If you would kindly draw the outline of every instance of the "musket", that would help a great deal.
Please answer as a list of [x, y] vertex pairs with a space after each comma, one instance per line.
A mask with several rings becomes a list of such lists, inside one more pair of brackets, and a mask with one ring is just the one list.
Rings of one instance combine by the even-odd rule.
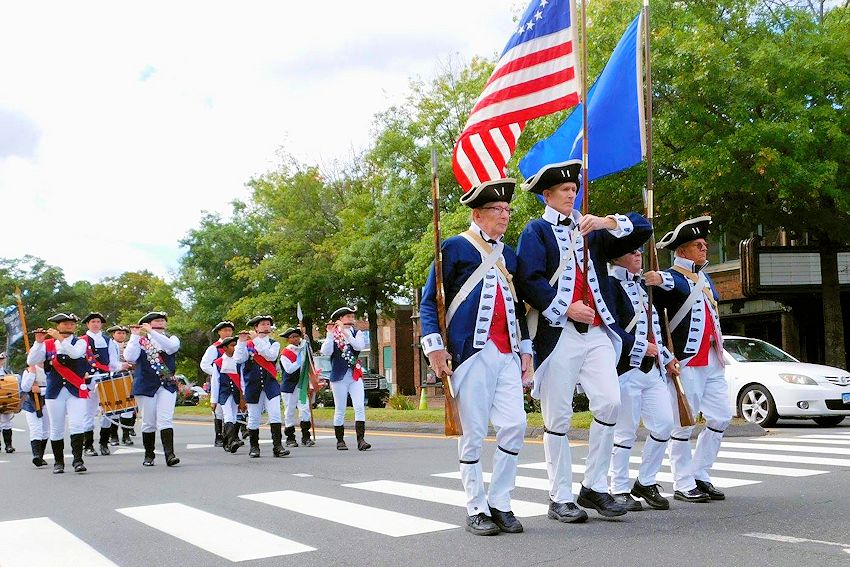
[[[644, 0], [643, 13], [643, 34], [644, 38], [646, 74], [645, 89], [646, 113], [646, 150], [647, 172], [647, 188], [644, 196], [645, 214], [649, 222], [653, 227], [649, 240], [650, 258], [650, 271], [659, 271], [659, 264], [654, 232], [654, 194], [652, 145], [652, 119], [653, 115], [651, 69], [650, 29], [649, 0]], [[674, 387], [676, 394], [680, 425], [688, 428], [696, 423], [681, 383], [678, 365], [670, 375], [670, 379]], [[653, 304], [653, 286], [647, 285], [648, 303], [648, 340], [654, 340], [654, 333], [652, 321]], [[666, 341], [668, 350], [676, 356], [666, 309], [663, 309], [662, 325], [666, 333]], [[656, 366], [662, 371], [660, 349], [656, 359]]]
[[[21, 291], [19, 287], [15, 287], [15, 296], [19, 314], [19, 318], [21, 323], [26, 354], [28, 355], [30, 350], [30, 346], [27, 329], [25, 314], [22, 303]], [[39, 418], [43, 417], [43, 413], [40, 398], [40, 394], [34, 394], [30, 392], [36, 414]]]
[[[435, 295], [436, 309], [438, 320], [439, 331], [445, 345], [448, 345], [446, 318], [446, 305], [443, 281], [441, 244], [440, 211], [438, 172], [438, 166], [436, 149], [431, 149], [432, 199], [434, 234], [434, 247]], [[462, 436], [462, 429], [456, 400], [450, 376], [442, 372], [439, 378], [443, 382], [445, 399], [445, 436]]]

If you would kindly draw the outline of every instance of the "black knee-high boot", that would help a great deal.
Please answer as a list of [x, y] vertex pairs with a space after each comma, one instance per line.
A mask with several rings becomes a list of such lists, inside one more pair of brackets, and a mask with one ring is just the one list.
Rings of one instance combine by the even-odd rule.
[[295, 435], [295, 426], [289, 426], [284, 428], [284, 433], [286, 437], [285, 445], [288, 447], [299, 447]]
[[87, 456], [97, 456], [98, 454], [94, 449], [93, 445], [94, 443], [94, 431], [90, 430], [83, 433], [83, 452]]
[[271, 423], [270, 426], [272, 436], [273, 448], [273, 453], [275, 457], [284, 457], [290, 454], [290, 451], [282, 445], [282, 423]]
[[249, 429], [249, 442], [250, 444], [249, 457], [254, 458], [260, 458], [259, 437], [259, 429]]
[[348, 450], [347, 446], [344, 440], [344, 424], [339, 426], [334, 426], [335, 435], [337, 440], [337, 447], [336, 445], [337, 450]]
[[64, 438], [59, 440], [51, 440], [51, 446], [54, 457], [54, 466], [53, 473], [56, 474], [64, 473]]
[[31, 445], [33, 457], [32, 460], [33, 464], [37, 467], [41, 467], [47, 464], [43, 457], [43, 449], [42, 440], [31, 440]]
[[223, 420], [215, 418], [214, 423], [214, 428], [215, 434], [214, 443], [215, 447], [224, 447], [223, 428]]
[[12, 436], [13, 432], [12, 429], [7, 429], [2, 431], [3, 440], [5, 444], [5, 449], [6, 453], [14, 453], [15, 449], [12, 445]]
[[302, 439], [302, 443], [304, 446], [311, 447], [315, 445], [315, 441], [311, 437], [311, 422], [307, 421], [302, 421], [301, 424]]
[[85, 433], [80, 433], [78, 434], [72, 434], [70, 437], [72, 453], [73, 458], [72, 463], [75, 472], [80, 473], [87, 471], [83, 461], [83, 447], [86, 435]]
[[135, 445], [131, 437], [132, 434], [133, 418], [120, 418], [120, 422], [122, 426], [122, 438], [121, 443], [126, 446]]
[[173, 428], [168, 428], [160, 430], [160, 435], [167, 466], [171, 467], [180, 463], [180, 459], [176, 455], [174, 450], [173, 433]]
[[111, 430], [111, 426], [107, 428], [101, 427], [100, 431], [99, 446], [101, 455], [110, 455], [109, 442]]
[[146, 432], [142, 431], [143, 444], [145, 453], [144, 455], [143, 466], [154, 466], [155, 452], [154, 454], [156, 433], [154, 432]]
[[357, 440], [357, 444], [358, 450], [363, 451], [370, 449], [371, 445], [365, 441], [364, 437], [365, 435], [365, 421], [355, 421], [355, 428]]

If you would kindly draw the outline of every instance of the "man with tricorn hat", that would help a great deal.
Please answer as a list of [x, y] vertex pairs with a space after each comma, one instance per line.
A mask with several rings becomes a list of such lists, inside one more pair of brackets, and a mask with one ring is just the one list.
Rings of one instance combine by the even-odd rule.
[[[111, 373], [126, 370], [128, 365], [121, 361], [117, 343], [103, 334], [103, 326], [106, 322], [104, 315], [99, 312], [90, 312], [80, 322], [87, 327], [87, 332], [80, 337], [87, 343], [86, 359], [89, 365], [87, 371], [90, 376], [99, 377], [107, 376]], [[97, 456], [93, 446], [94, 438], [94, 420], [99, 408], [99, 398], [97, 390], [97, 382], [93, 380], [87, 404], [86, 429], [85, 433], [84, 454], [88, 456]], [[109, 440], [112, 423], [105, 415], [100, 422], [99, 446], [101, 455], [110, 455]]]
[[[530, 221], [523, 230], [518, 245], [518, 286], [526, 302], [533, 310], [529, 315], [532, 329], [536, 328], [534, 340], [536, 366], [533, 395], [540, 398], [544, 424], [544, 445], [550, 489], [548, 517], [564, 523], [580, 523], [587, 519], [587, 513], [576, 505], [594, 509], [605, 517], [622, 516], [627, 510], [609, 494], [607, 476], [613, 445], [613, 435], [620, 404], [620, 394], [616, 367], [621, 345], [611, 307], [610, 286], [607, 275], [607, 261], [634, 249], [647, 240], [652, 230], [648, 221], [638, 214], [598, 216], [581, 214], [573, 208], [581, 178], [581, 160], [546, 165], [524, 184], [523, 188], [542, 197], [546, 205], [542, 217]], [[567, 434], [571, 424], [573, 394], [579, 382], [588, 397], [593, 420], [589, 435], [589, 450], [584, 478], [576, 502], [572, 490], [572, 460]]]
[[244, 443], [239, 439], [236, 418], [238, 408], [244, 398], [242, 378], [239, 366], [234, 356], [238, 338], [233, 336], [222, 339], [219, 343], [223, 354], [214, 360], [212, 366], [213, 372], [211, 378], [210, 393], [211, 405], [214, 411], [222, 410], [224, 425], [223, 446], [225, 451], [235, 453]]
[[[732, 417], [724, 368], [722, 335], [717, 304], [719, 296], [709, 275], [705, 272], [708, 250], [707, 239], [712, 221], [710, 216], [701, 216], [681, 223], [661, 239], [656, 246], [674, 252], [673, 266], [664, 272], [664, 282], [655, 290], [654, 301], [659, 310], [667, 310], [675, 355], [680, 362], [682, 387], [695, 416], [701, 412], [707, 424], [698, 437], [695, 450], [691, 452], [690, 439], [693, 427], [676, 427], [672, 430], [669, 451], [674, 481], [674, 499], [690, 502], [701, 502], [725, 499], [724, 493], [714, 487], [709, 474], [720, 448], [723, 434]], [[673, 403], [674, 413], [678, 416], [678, 405]]]
[[366, 348], [366, 334], [357, 330], [355, 326], [356, 307], [344, 306], [334, 311], [331, 316], [331, 323], [326, 326], [327, 336], [321, 347], [321, 354], [330, 357], [331, 367], [330, 385], [333, 395], [335, 408], [333, 421], [338, 450], [348, 450], [344, 438], [344, 419], [348, 395], [351, 398], [355, 416], [355, 427], [358, 450], [364, 451], [370, 449], [372, 445], [365, 441], [365, 392], [362, 379], [363, 371], [358, 359], [360, 352]]
[[[447, 343], [441, 337], [436, 303], [437, 285], [434, 264], [423, 289], [420, 309], [422, 346], [432, 368], [438, 375], [450, 374], [463, 432], [458, 442], [458, 449], [461, 478], [467, 498], [466, 530], [475, 535], [523, 532], [523, 526], [512, 512], [511, 494], [515, 486], [518, 455], [523, 445], [526, 423], [523, 398], [523, 381], [530, 381], [532, 374], [532, 347], [525, 324], [524, 311], [514, 286], [517, 258], [513, 249], [502, 242], [512, 212], [510, 205], [515, 187], [514, 179], [499, 179], [485, 182], [465, 193], [460, 202], [471, 209], [471, 222], [468, 230], [442, 242], [442, 270], [446, 304]], [[496, 430], [496, 444], [489, 492], [485, 490], [481, 453], [490, 422]]]
[[279, 361], [281, 344], [269, 336], [273, 326], [273, 318], [269, 315], [259, 315], [249, 320], [246, 325], [252, 328], [249, 341], [245, 335], [241, 335], [237, 344], [235, 357], [237, 361], [244, 361], [243, 369], [244, 391], [248, 409], [248, 428], [250, 443], [249, 457], [260, 458], [259, 431], [261, 416], [264, 410], [268, 415], [273, 447], [273, 456], [278, 457], [288, 456], [289, 452], [282, 444], [281, 391], [279, 380]]
[[35, 342], [27, 358], [28, 367], [43, 363], [47, 375], [45, 397], [45, 403], [49, 418], [51, 447], [54, 457], [54, 473], [64, 473], [64, 438], [65, 420], [68, 419], [74, 471], [79, 473], [87, 471], [83, 461], [83, 449], [85, 425], [89, 387], [85, 380], [88, 364], [86, 357], [87, 343], [74, 335], [79, 318], [73, 314], [58, 313], [47, 320], [56, 326], [47, 330], [38, 329], [34, 332]]
[[131, 327], [131, 336], [124, 352], [125, 359], [135, 365], [132, 391], [142, 413], [142, 435], [145, 454], [142, 466], [154, 466], [156, 431], [159, 430], [166, 462], [169, 467], [179, 464], [180, 460], [175, 454], [173, 439], [173, 418], [178, 386], [173, 374], [176, 370], [176, 354], [180, 347], [180, 341], [178, 337], [166, 334], [168, 313], [153, 311], [140, 318], [137, 326]]
[[[309, 357], [305, 349], [309, 348], [309, 343], [303, 340], [303, 332], [297, 327], [293, 327], [283, 332], [281, 337], [287, 340], [288, 344], [282, 351], [280, 360], [284, 372], [282, 388], [285, 411], [284, 416], [284, 431], [286, 438], [286, 446], [297, 447], [298, 445], [295, 435], [295, 414], [297, 408], [299, 416], [302, 444], [307, 447], [316, 445], [310, 434], [311, 422], [311, 401], [309, 397], [309, 382], [301, 384], [302, 370], [305, 364], [309, 364]], [[302, 394], [306, 401], [301, 401]]]
[[[234, 325], [230, 320], [225, 320], [218, 323], [213, 327], [212, 333], [219, 338], [207, 348], [200, 362], [200, 369], [211, 378], [213, 373], [213, 362], [222, 355], [223, 349], [221, 345], [225, 339], [232, 337], [235, 329]], [[215, 404], [214, 413], [214, 430], [215, 434], [214, 443], [215, 447], [222, 447], [224, 443], [223, 440], [223, 406], [220, 404]]]
[[[132, 437], [136, 435], [134, 428], [136, 420], [136, 413], [135, 408], [131, 410], [121, 413], [119, 417], [119, 422], [122, 432], [120, 443], [126, 446], [130, 446], [134, 445]], [[124, 356], [124, 351], [131, 330], [127, 326], [119, 325], [113, 325], [106, 330], [111, 334], [112, 341], [117, 345], [119, 355], [119, 359], [122, 363], [126, 363]], [[110, 430], [110, 438], [109, 445], [114, 446], [119, 445], [118, 432], [118, 424], [112, 423]], [[126, 370], [131, 370], [131, 366], [128, 362]]]

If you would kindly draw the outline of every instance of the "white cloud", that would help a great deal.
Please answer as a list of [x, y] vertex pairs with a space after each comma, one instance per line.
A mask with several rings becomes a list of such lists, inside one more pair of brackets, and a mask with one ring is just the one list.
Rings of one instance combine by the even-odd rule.
[[229, 200], [246, 196], [243, 183], [277, 164], [276, 152], [281, 145], [304, 162], [327, 162], [368, 144], [373, 115], [403, 98], [411, 76], [433, 77], [441, 61], [453, 56], [492, 55], [500, 51], [513, 27], [512, 16], [520, 7], [515, 0], [436, 0], [426, 3], [379, 1], [335, 2], [149, 2], [132, 4], [111, 2], [5, 3], [0, 14], [0, 113], [20, 118], [29, 129], [0, 131], [0, 147], [25, 147], [0, 156], [0, 195], [6, 211], [2, 257], [33, 254], [63, 268], [69, 280], [95, 279], [129, 270], [148, 269], [163, 275], [176, 267], [179, 239], [198, 222], [202, 209], [226, 212]]

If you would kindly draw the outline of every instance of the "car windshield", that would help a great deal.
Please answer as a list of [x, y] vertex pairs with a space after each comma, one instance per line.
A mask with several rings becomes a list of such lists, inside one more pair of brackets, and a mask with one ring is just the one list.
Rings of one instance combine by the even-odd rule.
[[329, 358], [324, 356], [315, 356], [314, 359], [315, 365], [320, 371], [325, 372], [330, 372], [331, 368], [331, 362]]
[[753, 339], [725, 339], [723, 343], [726, 351], [738, 362], [797, 362], [792, 357], [783, 351], [764, 341]]

